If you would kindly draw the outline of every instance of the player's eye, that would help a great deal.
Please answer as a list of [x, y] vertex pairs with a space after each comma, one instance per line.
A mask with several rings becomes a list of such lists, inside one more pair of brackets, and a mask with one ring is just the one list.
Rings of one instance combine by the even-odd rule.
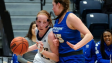
[[39, 21], [37, 22], [41, 23], [41, 21]]
[[45, 24], [47, 22], [42, 22]]

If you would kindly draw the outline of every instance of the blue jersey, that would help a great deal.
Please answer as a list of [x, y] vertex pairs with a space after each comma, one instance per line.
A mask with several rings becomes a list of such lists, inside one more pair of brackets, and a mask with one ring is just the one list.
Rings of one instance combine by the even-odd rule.
[[14, 53], [12, 56], [12, 61], [10, 62], [15, 63], [19, 63], [17, 57], [16, 53], [15, 55]]
[[111, 58], [112, 54], [112, 45], [108, 46], [107, 47], [106, 43], [104, 43], [104, 47], [105, 51], [104, 49], [105, 53], [106, 59], [103, 59], [102, 54], [101, 56], [100, 45], [100, 40], [97, 44], [96, 42], [95, 49], [96, 49], [97, 61], [99, 63], [110, 63], [110, 60], [112, 60], [112, 56]]
[[81, 40], [80, 33], [78, 30], [73, 30], [68, 27], [66, 23], [67, 16], [68, 16], [70, 12], [67, 12], [65, 16], [61, 22], [61, 23], [58, 24], [59, 20], [58, 18], [55, 22], [55, 24], [53, 28], [53, 32], [57, 38], [58, 38], [60, 43], [59, 46], [59, 53], [62, 54], [70, 52], [82, 50], [82, 48], [81, 48], [77, 50], [72, 49], [69, 45], [67, 45], [66, 41], [67, 43], [67, 41], [75, 45], [77, 43]]
[[95, 62], [97, 58], [95, 52], [95, 44], [94, 40], [91, 40], [91, 41], [87, 43], [87, 44], [83, 46], [83, 51], [85, 58], [85, 63], [95, 63]]

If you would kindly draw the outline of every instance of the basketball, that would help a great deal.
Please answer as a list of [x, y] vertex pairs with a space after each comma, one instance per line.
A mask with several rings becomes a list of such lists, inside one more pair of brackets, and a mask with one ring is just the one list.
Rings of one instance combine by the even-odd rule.
[[23, 37], [16, 37], [11, 41], [10, 46], [11, 50], [14, 54], [18, 55], [22, 55], [27, 52], [29, 45], [27, 40]]

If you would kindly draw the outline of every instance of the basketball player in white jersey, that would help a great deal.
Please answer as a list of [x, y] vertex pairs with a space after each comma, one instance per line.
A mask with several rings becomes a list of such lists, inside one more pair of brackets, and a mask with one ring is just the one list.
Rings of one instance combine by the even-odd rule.
[[37, 27], [36, 32], [37, 40], [37, 44], [34, 45], [29, 47], [28, 51], [32, 51], [33, 50], [38, 49], [38, 52], [35, 56], [33, 63], [54, 63], [59, 61], [58, 51], [58, 47], [56, 46], [54, 46], [53, 41], [55, 38], [53, 34], [51, 26], [52, 27], [53, 26], [52, 23], [51, 17], [49, 13], [47, 11], [43, 10], [41, 11], [37, 14], [36, 21]]

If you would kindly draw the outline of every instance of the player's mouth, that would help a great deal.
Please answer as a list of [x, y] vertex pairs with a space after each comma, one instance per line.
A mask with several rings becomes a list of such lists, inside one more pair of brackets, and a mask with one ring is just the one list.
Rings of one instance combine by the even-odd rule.
[[44, 29], [39, 29], [42, 30]]
[[108, 46], [110, 44], [110, 40], [108, 39], [106, 39], [105, 42]]

